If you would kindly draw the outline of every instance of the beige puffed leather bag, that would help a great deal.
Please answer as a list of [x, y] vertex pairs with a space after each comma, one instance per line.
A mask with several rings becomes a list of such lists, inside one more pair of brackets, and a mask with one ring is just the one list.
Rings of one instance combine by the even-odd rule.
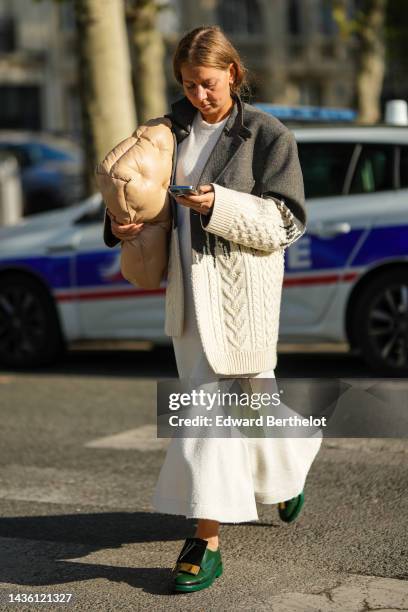
[[137, 129], [132, 135], [115, 146], [97, 166], [95, 171], [96, 181], [108, 210], [119, 224], [144, 223], [142, 230], [134, 239], [121, 242], [121, 272], [125, 279], [139, 287], [149, 289], [158, 288], [166, 272], [168, 260], [168, 246], [171, 223], [171, 214], [170, 197], [167, 191], [171, 179], [174, 141], [169, 118], [160, 117], [149, 121]]

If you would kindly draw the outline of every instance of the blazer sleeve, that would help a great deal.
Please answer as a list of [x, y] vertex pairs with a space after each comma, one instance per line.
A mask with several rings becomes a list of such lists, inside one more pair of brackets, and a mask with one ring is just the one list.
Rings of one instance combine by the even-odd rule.
[[262, 197], [237, 191], [212, 183], [215, 194], [213, 208], [208, 216], [200, 215], [202, 228], [207, 231], [244, 246], [265, 251], [272, 251], [288, 247], [306, 232], [306, 219], [303, 180], [297, 153], [297, 146], [292, 133], [288, 130], [280, 135], [266, 157], [262, 182]]
[[261, 192], [263, 197], [271, 196], [284, 201], [286, 205], [303, 227], [305, 227], [307, 219], [305, 201], [304, 185], [302, 172], [299, 160], [297, 144], [294, 135], [290, 130], [286, 129], [280, 135], [269, 149], [265, 158]]
[[107, 209], [105, 208], [104, 224], [103, 231], [103, 239], [105, 244], [109, 247], [113, 247], [117, 245], [117, 244], [121, 242], [117, 237], [113, 235], [111, 228], [111, 222], [110, 218], [107, 213]]

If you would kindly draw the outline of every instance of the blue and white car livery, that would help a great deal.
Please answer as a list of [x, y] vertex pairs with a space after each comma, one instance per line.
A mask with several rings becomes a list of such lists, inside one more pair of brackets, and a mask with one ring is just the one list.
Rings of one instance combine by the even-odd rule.
[[[384, 127], [308, 127], [294, 127], [305, 183], [308, 223], [308, 231], [285, 252], [285, 275], [280, 322], [280, 340], [295, 342], [348, 342], [376, 369], [398, 375], [408, 373], [408, 128]], [[120, 246], [109, 250], [102, 241], [103, 204], [98, 194], [81, 203], [58, 212], [42, 213], [25, 219], [16, 226], [0, 228], [0, 361], [5, 365], [15, 367], [46, 363], [54, 359], [65, 344], [75, 340], [98, 339], [142, 339], [166, 344], [170, 341], [164, 334], [164, 285], [156, 291], [145, 291], [132, 286], [120, 275]]]

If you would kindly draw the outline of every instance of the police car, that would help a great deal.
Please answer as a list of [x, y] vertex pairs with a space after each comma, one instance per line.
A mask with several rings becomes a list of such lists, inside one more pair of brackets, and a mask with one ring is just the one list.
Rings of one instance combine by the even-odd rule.
[[286, 272], [283, 296], [280, 339], [294, 338], [298, 341], [347, 341], [352, 348], [360, 350], [366, 361], [379, 371], [400, 374], [408, 372], [408, 128], [375, 127], [344, 127], [295, 129], [304, 177], [308, 217], [308, 232], [286, 251]]
[[[305, 183], [308, 218], [308, 231], [285, 251], [285, 274], [280, 322], [280, 340], [295, 342], [346, 342], [380, 373], [407, 375], [408, 369], [408, 128], [392, 126], [359, 127], [355, 125], [323, 126], [294, 126]], [[65, 344], [75, 340], [98, 339], [144, 339], [159, 343], [168, 343], [169, 339], [164, 335], [164, 286], [153, 291], [139, 289], [126, 282], [120, 274], [120, 248], [108, 249], [102, 241], [103, 202], [96, 194], [83, 202], [57, 212], [42, 213], [25, 219], [16, 226], [0, 228], [0, 363], [10, 367], [40, 365], [54, 360]]]

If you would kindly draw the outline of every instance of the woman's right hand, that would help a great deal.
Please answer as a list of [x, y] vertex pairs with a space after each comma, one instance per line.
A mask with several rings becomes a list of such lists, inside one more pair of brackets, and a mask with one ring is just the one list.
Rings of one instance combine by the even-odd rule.
[[121, 224], [117, 223], [114, 215], [108, 210], [107, 213], [111, 220], [111, 229], [114, 236], [120, 240], [131, 240], [135, 238], [140, 232], [143, 228], [144, 224], [143, 223], [137, 224]]

